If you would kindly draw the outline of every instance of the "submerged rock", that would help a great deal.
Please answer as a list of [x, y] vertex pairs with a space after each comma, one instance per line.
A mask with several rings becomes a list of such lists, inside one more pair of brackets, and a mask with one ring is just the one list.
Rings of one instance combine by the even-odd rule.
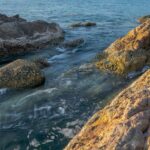
[[146, 15], [148, 16], [144, 16], [138, 19], [138, 22], [143, 23], [147, 21], [148, 20], [150, 20], [150, 15]]
[[96, 26], [96, 23], [92, 22], [76, 22], [78, 23], [74, 23], [70, 26], [74, 28], [79, 27], [87, 27]]
[[19, 16], [8, 17], [5, 15], [0, 14], [0, 56], [7, 56], [13, 54], [15, 54], [28, 51], [35, 49], [37, 49], [48, 46], [50, 44], [58, 44], [64, 37], [64, 33], [63, 31], [58, 24], [54, 23], [50, 23], [43, 21], [40, 20], [29, 22], [24, 19], [19, 17]]
[[148, 71], [127, 88], [124, 90], [113, 99], [112, 102], [103, 109], [96, 113], [87, 123], [82, 129], [71, 141], [65, 149], [66, 150], [142, 150], [146, 150], [150, 149], [150, 69]]
[[32, 61], [40, 68], [41, 69], [42, 69], [46, 68], [50, 66], [50, 64], [47, 59], [43, 58], [38, 58]]
[[0, 68], [0, 88], [28, 88], [37, 86], [42, 84], [43, 83], [44, 83], [45, 78], [41, 71], [40, 70], [35, 63], [34, 63], [24, 60], [19, 59], [5, 66]]
[[69, 41], [65, 41], [62, 45], [63, 47], [68, 48], [74, 48], [79, 46], [84, 43], [84, 39], [82, 38], [78, 38], [80, 39], [76, 39]]
[[128, 34], [121, 38], [120, 38], [113, 43], [106, 49], [102, 55], [101, 54], [99, 60], [96, 64], [96, 66], [100, 69], [109, 70], [119, 74], [125, 74], [129, 72], [134, 71], [141, 69], [145, 65], [149, 65], [150, 59], [150, 21], [147, 21], [129, 32]]

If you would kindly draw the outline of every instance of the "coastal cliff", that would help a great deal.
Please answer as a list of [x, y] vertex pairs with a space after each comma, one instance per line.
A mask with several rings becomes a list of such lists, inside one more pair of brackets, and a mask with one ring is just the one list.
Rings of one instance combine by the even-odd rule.
[[111, 103], [101, 110], [94, 115], [82, 129], [73, 139], [64, 150], [145, 150], [150, 150], [150, 70], [146, 71], [141, 77], [134, 82], [111, 101]]

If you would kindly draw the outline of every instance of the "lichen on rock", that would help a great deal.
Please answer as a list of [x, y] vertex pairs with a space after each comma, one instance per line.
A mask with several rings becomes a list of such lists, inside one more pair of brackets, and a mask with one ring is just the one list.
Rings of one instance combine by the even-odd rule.
[[87, 123], [82, 129], [71, 141], [65, 149], [66, 150], [146, 150], [150, 149], [150, 70], [145, 73], [138, 79], [114, 98], [109, 105], [108, 105], [103, 109], [96, 113]]
[[26, 60], [19, 59], [17, 60], [12, 62], [0, 68], [0, 88], [30, 88], [38, 86], [44, 83], [45, 78], [43, 74], [40, 70], [38, 66], [34, 63]]
[[98, 62], [96, 62], [96, 66], [100, 69], [108, 70], [114, 72], [118, 74], [125, 74], [129, 72], [134, 71], [141, 69], [145, 65], [149, 65], [150, 59], [150, 21], [149, 21], [144, 22], [144, 23], [132, 30], [126, 35], [124, 37], [120, 38], [110, 45], [104, 52], [101, 56]]

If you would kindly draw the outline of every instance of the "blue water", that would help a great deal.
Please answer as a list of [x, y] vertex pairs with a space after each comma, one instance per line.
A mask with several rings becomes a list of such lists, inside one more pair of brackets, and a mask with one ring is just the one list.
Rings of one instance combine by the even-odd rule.
[[[59, 47], [44, 49], [21, 56], [15, 57], [30, 59], [41, 57], [48, 59], [52, 64], [52, 66], [43, 70], [46, 77], [46, 81], [44, 85], [35, 89], [25, 90], [20, 90], [0, 89], [0, 150], [30, 150], [34, 149], [43, 150], [62, 150], [69, 141], [80, 129], [83, 125], [94, 112], [101, 108], [117, 93], [128, 84], [129, 80], [95, 70], [87, 72], [72, 71], [84, 64], [94, 61], [96, 54], [102, 51], [112, 42], [125, 34], [131, 29], [138, 25], [136, 21], [139, 17], [150, 14], [150, 0], [85, 0], [87, 1], [79, 0], [0, 0], [0, 13], [11, 15], [20, 14], [20, 16], [30, 20], [34, 20], [41, 19], [49, 22], [53, 21], [59, 23], [66, 32], [65, 40], [81, 37], [85, 39], [85, 43], [81, 47], [67, 51], [61, 52], [58, 51]], [[96, 27], [71, 29], [68, 25], [79, 21], [90, 21], [98, 23]]]

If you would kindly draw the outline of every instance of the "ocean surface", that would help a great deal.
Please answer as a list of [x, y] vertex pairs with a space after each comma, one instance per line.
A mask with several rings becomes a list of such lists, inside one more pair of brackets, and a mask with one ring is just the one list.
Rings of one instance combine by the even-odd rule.
[[[138, 25], [137, 20], [139, 17], [150, 14], [150, 0], [67, 0], [0, 0], [0, 12], [9, 15], [13, 15], [17, 14], [29, 20], [45, 20], [49, 22], [57, 22], [65, 30], [66, 34], [65, 39], [70, 40], [78, 38], [85, 38], [85, 43], [78, 48], [66, 50], [59, 47], [53, 48], [51, 47], [16, 57], [17, 58], [33, 59], [38, 58], [46, 58], [51, 64], [51, 66], [43, 70], [46, 77], [46, 81], [44, 85], [33, 89], [21, 90], [0, 89], [0, 150], [62, 150], [73, 136], [77, 133], [86, 121], [98, 110], [106, 105], [112, 97], [127, 85], [130, 79], [124, 78], [94, 70], [78, 71], [82, 68], [84, 68], [85, 64], [95, 61], [97, 54], [101, 52], [115, 40], [125, 34], [131, 29]], [[84, 28], [79, 28], [73, 29], [69, 27], [72, 23], [81, 21], [90, 21], [98, 23], [96, 27]], [[15, 58], [9, 58], [6, 60], [0, 60], [0, 65], [1, 65]]]

